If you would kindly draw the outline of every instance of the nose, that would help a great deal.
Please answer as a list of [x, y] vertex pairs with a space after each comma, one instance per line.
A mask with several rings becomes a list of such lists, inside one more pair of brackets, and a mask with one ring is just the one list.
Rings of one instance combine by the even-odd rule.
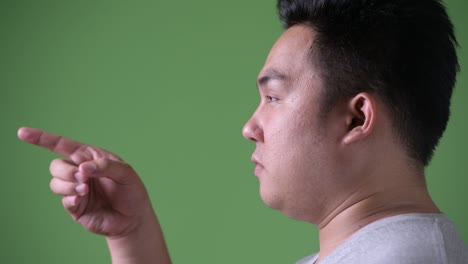
[[253, 142], [263, 142], [263, 131], [256, 117], [255, 113], [253, 114], [251, 118], [247, 121], [242, 130], [243, 137]]

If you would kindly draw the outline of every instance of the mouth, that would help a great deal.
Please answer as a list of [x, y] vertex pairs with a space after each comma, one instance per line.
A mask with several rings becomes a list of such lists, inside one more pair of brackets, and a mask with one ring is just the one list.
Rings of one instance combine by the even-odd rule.
[[255, 156], [251, 156], [253, 157], [251, 158], [252, 162], [256, 165], [254, 171], [254, 173], [258, 178], [259, 176], [264, 169], [264, 167]]
[[254, 171], [255, 176], [259, 177], [261, 173], [264, 169], [263, 165], [259, 164], [256, 164]]

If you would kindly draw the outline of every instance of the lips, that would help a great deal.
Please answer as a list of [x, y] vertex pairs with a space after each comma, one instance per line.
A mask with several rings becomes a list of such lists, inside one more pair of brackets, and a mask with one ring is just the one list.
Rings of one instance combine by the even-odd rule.
[[264, 166], [260, 163], [258, 158], [254, 155], [252, 155], [252, 159], [251, 157], [252, 162], [256, 165], [254, 170], [254, 174], [258, 177], [263, 170], [264, 170]]
[[264, 169], [263, 165], [259, 164], [256, 164], [256, 166], [254, 170], [254, 174], [258, 177], [259, 177], [261, 173]]

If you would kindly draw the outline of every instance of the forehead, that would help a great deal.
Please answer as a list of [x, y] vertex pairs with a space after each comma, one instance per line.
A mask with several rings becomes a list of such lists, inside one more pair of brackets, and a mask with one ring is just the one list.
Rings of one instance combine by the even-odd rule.
[[299, 72], [302, 69], [310, 67], [309, 56], [310, 48], [314, 40], [315, 34], [311, 27], [304, 25], [295, 25], [284, 32], [271, 49], [260, 75], [264, 72], [272, 70], [282, 72], [288, 75]]

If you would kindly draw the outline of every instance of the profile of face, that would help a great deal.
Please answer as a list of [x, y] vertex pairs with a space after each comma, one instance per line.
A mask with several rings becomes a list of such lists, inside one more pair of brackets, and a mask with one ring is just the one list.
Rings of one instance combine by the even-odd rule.
[[336, 195], [335, 190], [339, 190], [344, 181], [337, 165], [341, 160], [339, 148], [339, 130], [333, 122], [333, 118], [321, 119], [319, 113], [322, 84], [317, 71], [312, 66], [309, 53], [315, 34], [311, 28], [303, 25], [296, 25], [286, 30], [272, 48], [258, 79], [258, 88], [261, 98], [258, 107], [243, 128], [243, 136], [257, 144], [251, 160], [256, 164], [255, 173], [259, 180], [260, 186], [260, 195], [265, 204], [282, 212], [292, 218], [315, 222], [333, 206], [333, 200]]

